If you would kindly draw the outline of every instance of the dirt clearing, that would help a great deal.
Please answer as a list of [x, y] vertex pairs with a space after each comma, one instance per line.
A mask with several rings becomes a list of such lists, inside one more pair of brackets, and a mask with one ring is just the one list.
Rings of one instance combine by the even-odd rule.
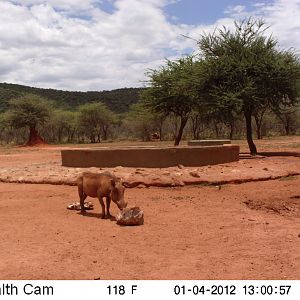
[[[299, 217], [300, 205], [300, 180], [299, 176], [289, 180], [277, 180], [224, 186], [220, 189], [215, 187], [194, 186], [170, 188], [127, 189], [126, 194], [129, 204], [141, 206], [145, 214], [145, 225], [134, 227], [121, 227], [111, 220], [100, 220], [100, 204], [94, 199], [95, 208], [84, 216], [77, 212], [65, 209], [68, 204], [78, 199], [76, 187], [64, 186], [17, 184], [0, 183], [0, 251], [1, 255], [0, 268], [1, 279], [92, 279], [100, 277], [102, 279], [300, 279], [300, 221]], [[283, 212], [270, 208], [270, 199], [280, 199], [288, 209]], [[112, 213], [116, 216], [117, 208], [112, 205]], [[260, 203], [249, 208], [249, 203]]]
[[[81, 170], [61, 167], [60, 158], [61, 145], [37, 148], [0, 147], [0, 181], [7, 181], [0, 183], [0, 279], [208, 279], [300, 279], [300, 175], [300, 156], [275, 156], [251, 159], [246, 155], [239, 162], [198, 168], [177, 167], [165, 169], [128, 169], [120, 167], [110, 170], [129, 182], [143, 182], [134, 188], [126, 189], [125, 198], [129, 206], [139, 206], [144, 212], [144, 225], [133, 227], [124, 227], [117, 225], [114, 219], [99, 219], [101, 210], [98, 200], [90, 198], [85, 199], [94, 203], [94, 209], [82, 215], [77, 211], [67, 210], [68, 205], [79, 200], [76, 186], [44, 184], [42, 182], [71, 184]], [[300, 137], [258, 141], [259, 151], [291, 151], [299, 153]], [[119, 210], [113, 203], [110, 212], [115, 216]], [[41, 184], [7, 183], [7, 182], [38, 182]], [[163, 184], [167, 187], [144, 186]], [[246, 149], [244, 141], [240, 149]]]

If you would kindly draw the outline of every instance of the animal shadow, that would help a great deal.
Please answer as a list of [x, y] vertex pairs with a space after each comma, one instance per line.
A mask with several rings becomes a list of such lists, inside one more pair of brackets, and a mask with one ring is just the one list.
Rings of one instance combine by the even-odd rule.
[[[78, 214], [83, 216], [86, 217], [96, 218], [101, 219], [102, 215], [101, 213], [97, 213], [86, 211], [84, 213], [78, 212]], [[107, 217], [106, 215], [104, 220], [107, 219], [109, 219], [111, 221], [116, 221], [116, 218], [115, 217], [111, 215], [112, 216]]]

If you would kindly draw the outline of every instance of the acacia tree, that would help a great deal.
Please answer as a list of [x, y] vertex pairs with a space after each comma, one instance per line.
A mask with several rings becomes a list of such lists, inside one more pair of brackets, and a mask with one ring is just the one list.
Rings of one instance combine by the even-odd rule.
[[149, 78], [149, 87], [143, 92], [142, 96], [145, 102], [145, 105], [154, 112], [166, 116], [173, 115], [179, 118], [180, 122], [178, 130], [176, 134], [174, 145], [179, 145], [185, 127], [196, 102], [196, 93], [194, 93], [194, 84], [192, 78], [196, 70], [194, 58], [191, 55], [174, 61], [167, 60], [165, 65], [156, 70], [150, 70], [147, 74]]
[[300, 76], [299, 69], [299, 62], [296, 56], [291, 50], [287, 51], [281, 51], [277, 49], [277, 41], [271, 36], [265, 36], [266, 27], [263, 21], [255, 21], [248, 19], [239, 23], [235, 22], [235, 31], [233, 32], [224, 27], [221, 29], [211, 34], [203, 35], [198, 43], [202, 56], [204, 72], [206, 78], [204, 85], [202, 80], [199, 90], [200, 93], [205, 93], [209, 105], [219, 108], [230, 108], [231, 111], [235, 111], [238, 115], [242, 113], [245, 119], [247, 140], [251, 154], [257, 154], [257, 150], [252, 137], [252, 117], [259, 112], [269, 107], [278, 110], [283, 107], [292, 106], [296, 104]]
[[40, 133], [49, 141], [61, 143], [64, 142], [69, 142], [73, 141], [75, 133], [77, 129], [77, 117], [78, 113], [75, 111], [71, 111], [59, 109], [54, 109], [51, 114], [49, 119], [40, 129]]
[[267, 107], [265, 108], [261, 108], [256, 112], [253, 114], [256, 126], [256, 133], [257, 139], [262, 139], [262, 129], [261, 131], [264, 122], [264, 118], [267, 111]]
[[78, 126], [78, 112], [76, 111], [63, 111], [62, 116], [65, 120], [64, 129], [65, 129], [65, 133], [67, 138], [67, 142], [71, 142], [74, 140], [74, 136]]
[[8, 113], [6, 112], [2, 113], [0, 113], [0, 142], [4, 141], [8, 144], [10, 140], [12, 135], [10, 131], [11, 131], [11, 128], [10, 123], [8, 119]]
[[162, 128], [165, 118], [162, 114], [154, 113], [141, 102], [138, 102], [130, 106], [130, 109], [126, 115], [125, 119], [125, 123], [127, 123], [130, 130], [134, 136], [136, 136], [144, 141], [151, 141], [151, 136], [154, 132], [158, 131], [161, 138], [162, 134]]
[[108, 133], [111, 126], [116, 122], [116, 118], [113, 112], [112, 112], [106, 107], [104, 103], [100, 102], [94, 102], [96, 103], [91, 103], [83, 105], [79, 107], [78, 123], [84, 133], [89, 136], [91, 143], [101, 142], [101, 139], [107, 139]]
[[200, 139], [200, 135], [204, 130], [203, 125], [204, 123], [202, 122], [201, 115], [198, 114], [193, 112], [191, 115], [191, 129], [193, 137], [193, 139], [197, 140]]
[[38, 144], [45, 143], [44, 139], [43, 139], [38, 132], [38, 126], [42, 125], [47, 122], [50, 116], [51, 106], [48, 101], [41, 97], [37, 95], [33, 94], [28, 94], [16, 99], [14, 99], [9, 101], [9, 109], [7, 113], [7, 120], [11, 126], [17, 129], [25, 127], [29, 128], [29, 137], [26, 145], [30, 146]]
[[288, 109], [285, 111], [276, 111], [274, 112], [276, 116], [280, 121], [281, 122], [284, 129], [284, 134], [287, 135], [293, 134], [295, 132], [297, 116], [296, 115], [296, 109]]

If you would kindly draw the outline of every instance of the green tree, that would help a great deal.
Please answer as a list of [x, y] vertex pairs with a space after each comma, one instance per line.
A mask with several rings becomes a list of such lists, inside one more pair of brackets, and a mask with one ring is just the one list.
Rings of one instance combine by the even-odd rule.
[[192, 79], [195, 75], [196, 68], [193, 56], [186, 56], [188, 57], [181, 58], [174, 61], [167, 60], [165, 65], [156, 70], [150, 70], [147, 74], [149, 78], [149, 88], [145, 90], [142, 94], [146, 106], [152, 110], [153, 112], [161, 114], [165, 116], [173, 115], [179, 118], [180, 124], [175, 139], [175, 145], [179, 145], [185, 127], [192, 111], [197, 101], [196, 93], [194, 93], [194, 83]]
[[155, 132], [159, 132], [160, 136], [162, 135], [162, 129], [164, 118], [161, 114], [157, 113], [153, 113], [149, 108], [145, 107], [144, 103], [138, 101], [138, 103], [131, 105], [130, 109], [126, 116], [125, 121], [128, 125], [129, 128], [133, 135], [138, 137], [143, 141], [148, 141], [151, 139], [151, 135]]
[[254, 111], [253, 115], [254, 117], [256, 128], [256, 133], [257, 139], [262, 139], [262, 127], [264, 123], [264, 118], [267, 112], [267, 107], [264, 108], [260, 107], [258, 111]]
[[79, 107], [78, 122], [83, 131], [89, 138], [91, 143], [101, 142], [101, 139], [107, 139], [110, 127], [116, 122], [116, 118], [115, 114], [108, 109], [102, 102], [96, 102], [94, 103], [86, 104]]
[[242, 113], [246, 122], [246, 132], [247, 140], [251, 154], [257, 154], [257, 150], [252, 137], [252, 117], [256, 115], [267, 108], [271, 108], [279, 110], [286, 106], [290, 107], [296, 104], [297, 100], [299, 81], [299, 62], [296, 56], [291, 50], [285, 51], [281, 51], [277, 49], [277, 41], [271, 36], [265, 36], [266, 27], [263, 21], [255, 21], [249, 19], [235, 24], [235, 31], [233, 32], [224, 27], [221, 29], [211, 34], [203, 35], [198, 42], [200, 50], [202, 55], [204, 72], [206, 78], [204, 84], [202, 77], [199, 92], [205, 94], [209, 105], [226, 110], [226, 108], [238, 115]]
[[282, 125], [284, 129], [284, 134], [287, 135], [293, 134], [296, 132], [297, 116], [297, 110], [295, 109], [289, 109], [289, 110], [277, 112], [275, 112], [275, 114], [282, 124]]
[[53, 110], [49, 119], [42, 127], [41, 125], [40, 131], [42, 134], [48, 141], [61, 143], [66, 141], [69, 142], [73, 141], [75, 133], [77, 129], [77, 118], [78, 112], [70, 111], [58, 109]]
[[10, 125], [8, 121], [7, 120], [7, 113], [0, 113], [0, 142], [5, 141], [7, 143], [9, 142], [6, 137], [6, 134], [8, 129]]
[[30, 146], [35, 144], [44, 143], [43, 138], [39, 135], [38, 130], [38, 126], [40, 126], [47, 122], [49, 119], [51, 111], [51, 107], [48, 101], [41, 97], [37, 95], [33, 94], [28, 94], [26, 95], [9, 101], [9, 109], [7, 113], [6, 118], [7, 122], [13, 127], [17, 129], [25, 127], [29, 128], [29, 136], [28, 140], [26, 144]]
[[74, 141], [74, 137], [76, 132], [78, 129], [78, 112], [76, 111], [64, 111], [63, 114], [63, 118], [65, 119], [65, 123], [64, 127], [66, 136], [67, 138], [67, 142], [69, 143]]

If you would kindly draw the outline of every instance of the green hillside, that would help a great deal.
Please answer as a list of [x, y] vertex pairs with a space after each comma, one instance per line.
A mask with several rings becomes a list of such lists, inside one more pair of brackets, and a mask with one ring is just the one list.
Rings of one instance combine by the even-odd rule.
[[37, 88], [14, 84], [0, 83], [0, 112], [6, 110], [8, 106], [8, 101], [21, 95], [30, 93], [37, 94], [52, 101], [56, 107], [73, 110], [80, 105], [91, 102], [100, 101], [106, 104], [108, 108], [116, 113], [120, 113], [128, 111], [130, 105], [136, 103], [139, 99], [139, 95], [143, 88], [125, 88], [108, 91], [103, 91], [99, 92], [95, 91], [83, 92], [77, 92]]

